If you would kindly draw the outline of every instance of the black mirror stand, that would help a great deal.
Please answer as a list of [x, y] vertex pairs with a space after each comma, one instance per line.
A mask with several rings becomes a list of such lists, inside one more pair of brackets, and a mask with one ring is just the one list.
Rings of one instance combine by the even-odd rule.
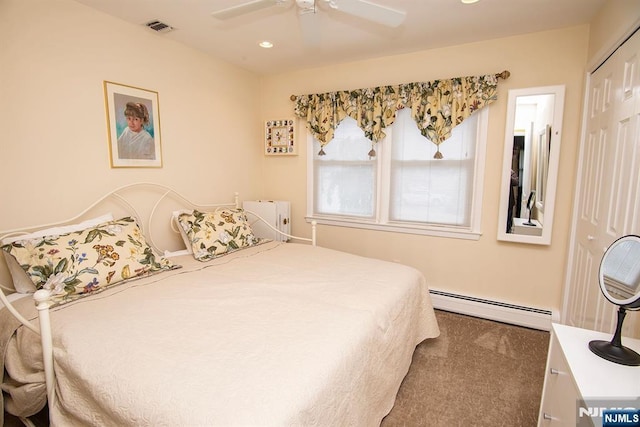
[[620, 305], [618, 312], [616, 331], [611, 341], [595, 340], [589, 342], [589, 347], [592, 352], [601, 357], [609, 361], [620, 364], [630, 366], [640, 366], [640, 354], [622, 345], [622, 325], [627, 312], [624, 307]]

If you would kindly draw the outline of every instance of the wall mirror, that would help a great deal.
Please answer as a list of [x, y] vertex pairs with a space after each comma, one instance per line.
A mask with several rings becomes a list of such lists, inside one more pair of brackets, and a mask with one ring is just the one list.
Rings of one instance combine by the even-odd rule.
[[564, 102], [564, 85], [509, 90], [508, 96], [508, 107], [507, 112], [499, 215], [498, 240], [546, 245], [551, 243], [553, 217], [558, 171]]
[[636, 235], [628, 235], [620, 238], [610, 245], [602, 259], [599, 271], [599, 280], [600, 290], [607, 300], [613, 304], [619, 306], [616, 330], [611, 341], [596, 340], [590, 341], [589, 346], [592, 352], [605, 359], [616, 363], [631, 366], [640, 366], [640, 355], [633, 350], [626, 347], [622, 344], [622, 326], [627, 310], [640, 310], [640, 237]]

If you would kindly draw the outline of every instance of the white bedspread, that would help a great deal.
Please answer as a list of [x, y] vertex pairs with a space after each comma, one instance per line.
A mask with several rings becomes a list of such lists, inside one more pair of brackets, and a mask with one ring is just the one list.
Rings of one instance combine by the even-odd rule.
[[[243, 250], [205, 264], [186, 256], [173, 259], [184, 268], [118, 286], [102, 293], [54, 310], [52, 316], [58, 400], [52, 407], [52, 425], [135, 426], [293, 425], [376, 426], [392, 407], [401, 382], [409, 367], [415, 346], [424, 339], [437, 336], [439, 332], [424, 277], [414, 268], [307, 245], [274, 242]], [[5, 360], [8, 370], [17, 361]], [[9, 346], [17, 351], [17, 339]]]

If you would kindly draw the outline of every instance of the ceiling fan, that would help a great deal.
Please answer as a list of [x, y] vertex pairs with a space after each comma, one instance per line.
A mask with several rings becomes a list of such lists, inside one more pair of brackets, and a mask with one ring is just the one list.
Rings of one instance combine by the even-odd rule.
[[[389, 27], [397, 27], [402, 24], [406, 16], [406, 12], [395, 9], [374, 3], [367, 0], [293, 0], [298, 8], [298, 13], [301, 15], [316, 13], [318, 5], [325, 4], [331, 9], [351, 15]], [[215, 18], [222, 20], [232, 19], [236, 17], [263, 9], [275, 6], [286, 6], [290, 5], [292, 0], [251, 0], [228, 8], [213, 12], [211, 15]]]

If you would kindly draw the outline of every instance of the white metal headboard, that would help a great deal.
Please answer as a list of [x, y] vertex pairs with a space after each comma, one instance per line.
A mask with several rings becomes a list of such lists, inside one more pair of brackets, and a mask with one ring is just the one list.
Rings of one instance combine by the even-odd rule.
[[[213, 204], [200, 204], [191, 201], [175, 190], [165, 185], [148, 182], [137, 182], [122, 186], [111, 191], [100, 198], [74, 217], [61, 221], [3, 231], [0, 231], [0, 240], [9, 237], [27, 233], [35, 230], [60, 226], [77, 222], [102, 205], [106, 209], [110, 201], [114, 201], [121, 206], [124, 212], [121, 216], [131, 216], [135, 219], [152, 248], [159, 253], [163, 253], [165, 248], [159, 246], [149, 229], [157, 215], [159, 207], [163, 201], [172, 198], [184, 209], [211, 209], [221, 207], [240, 207], [239, 195], [235, 192], [233, 201]], [[150, 195], [150, 192], [143, 192], [144, 189], [153, 189], [157, 193], [150, 201], [142, 202], [151, 208], [145, 216], [141, 211], [142, 205], [137, 202], [136, 195]], [[178, 230], [171, 225], [171, 230], [177, 234]], [[171, 221], [171, 216], [169, 211], [166, 220]]]

